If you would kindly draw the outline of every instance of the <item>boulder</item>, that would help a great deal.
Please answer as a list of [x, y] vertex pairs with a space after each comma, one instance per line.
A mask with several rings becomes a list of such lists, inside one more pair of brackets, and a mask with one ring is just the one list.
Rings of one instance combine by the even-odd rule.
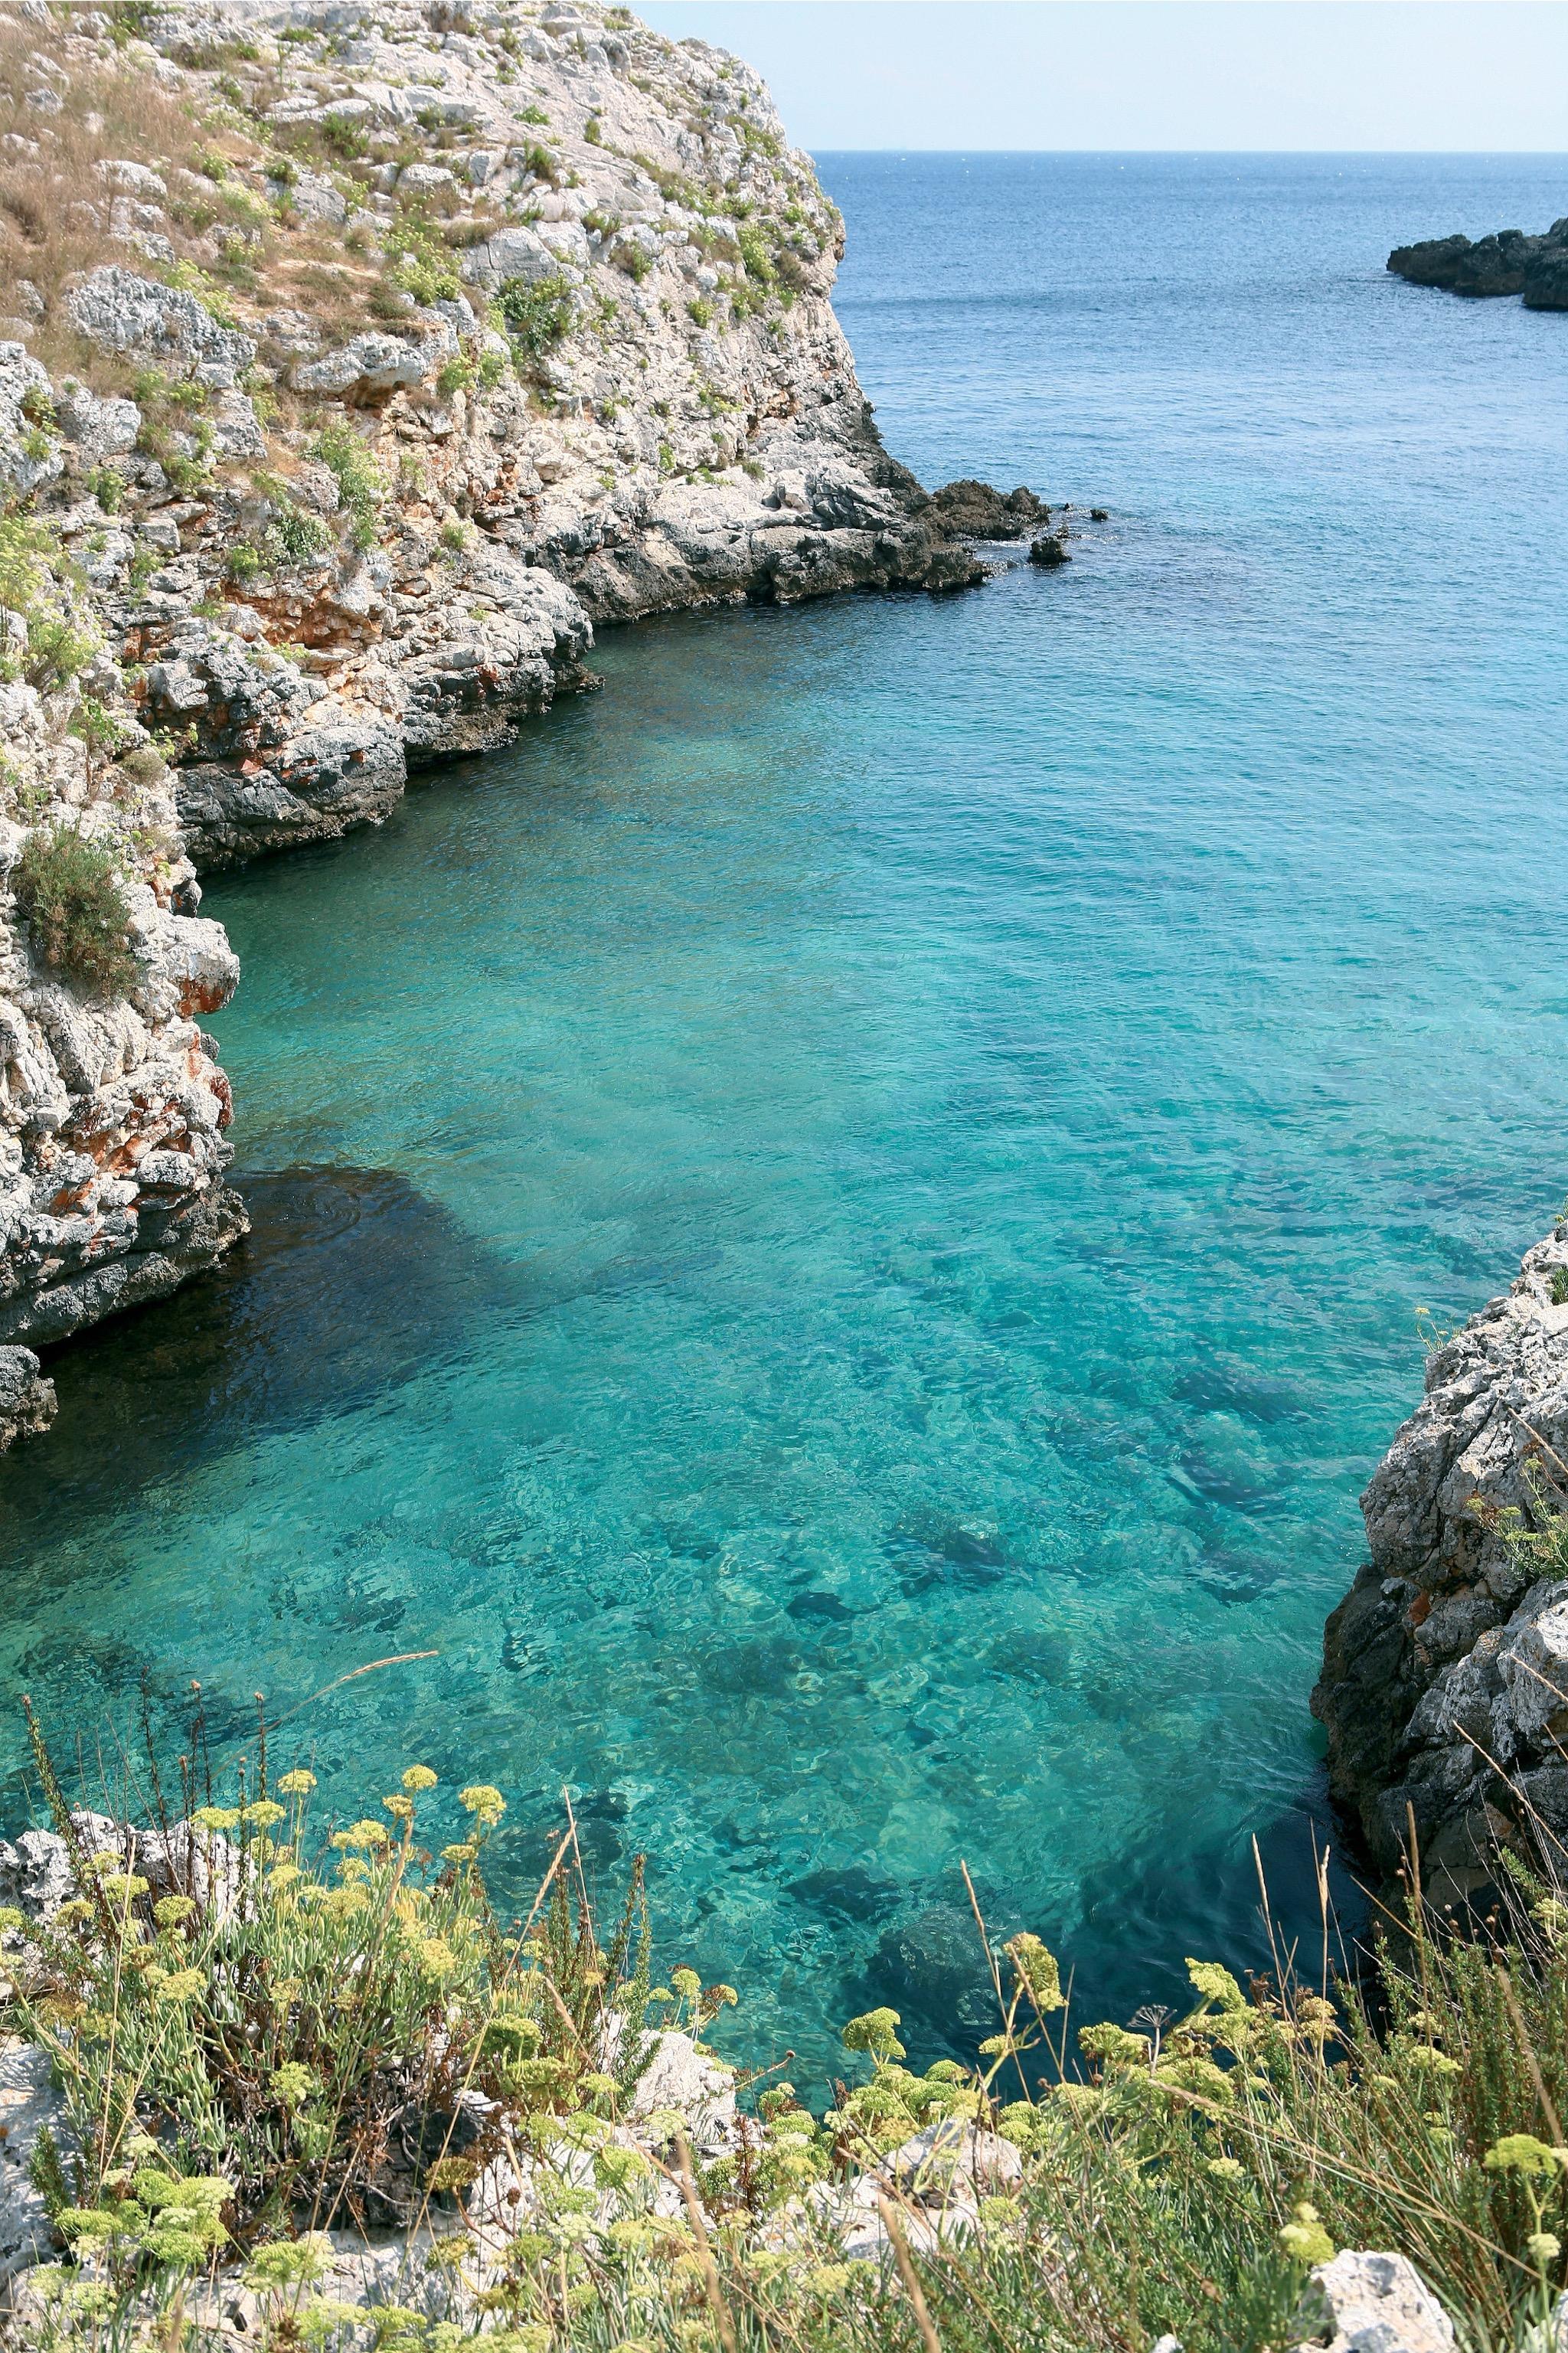
[[77, 382], [68, 379], [57, 398], [56, 410], [61, 433], [79, 448], [85, 462], [96, 465], [114, 456], [126, 454], [134, 448], [142, 424], [140, 410], [131, 399], [114, 396], [100, 397]]
[[1452, 285], [1453, 274], [1463, 256], [1470, 250], [1471, 241], [1468, 236], [1456, 234], [1442, 237], [1425, 240], [1394, 249], [1387, 258], [1386, 270], [1419, 286], [1447, 288]]
[[66, 308], [78, 331], [105, 350], [134, 355], [184, 374], [195, 374], [216, 389], [232, 385], [256, 357], [256, 345], [249, 337], [220, 325], [194, 294], [164, 286], [116, 264], [97, 268], [67, 292]]
[[931, 515], [943, 530], [960, 536], [994, 540], [1019, 539], [1047, 518], [1049, 510], [1033, 492], [1022, 486], [1005, 495], [985, 483], [966, 477], [946, 484], [931, 495]]
[[1325, 2347], [1328, 2353], [1456, 2353], [1453, 2324], [1409, 2262], [1397, 2253], [1346, 2251], [1311, 2271], [1287, 2337], [1290, 2345]]
[[1512, 229], [1494, 233], [1474, 243], [1458, 259], [1447, 282], [1452, 292], [1469, 298], [1485, 299], [1521, 293], [1530, 264], [1541, 250], [1542, 240]]
[[37, 418], [47, 416], [51, 392], [48, 372], [28, 353], [23, 343], [0, 341], [0, 480], [25, 498], [60, 476], [64, 462], [55, 437]]
[[43, 1376], [38, 1357], [27, 1347], [0, 1346], [0, 1453], [19, 1440], [38, 1434], [47, 1428], [55, 1416], [58, 1401], [53, 1382]]
[[1522, 291], [1523, 306], [1536, 310], [1568, 310], [1568, 218], [1554, 224], [1526, 270]]
[[1568, 219], [1565, 216], [1539, 237], [1513, 229], [1501, 230], [1474, 241], [1460, 233], [1397, 248], [1388, 256], [1387, 269], [1415, 284], [1443, 289], [1466, 297], [1482, 299], [1521, 294], [1528, 308], [1568, 309]]
[[1030, 543], [1029, 560], [1032, 565], [1044, 568], [1056, 568], [1070, 561], [1064, 533], [1047, 533], [1037, 537]]
[[65, 2103], [52, 2083], [47, 2055], [37, 2046], [12, 2039], [0, 2051], [0, 2281], [5, 2281], [50, 2255], [55, 2239], [43, 2198], [31, 2178], [30, 2168], [42, 2132], [47, 2128], [58, 2143], [68, 2138]]
[[415, 385], [435, 372], [447, 353], [429, 344], [378, 331], [368, 331], [317, 359], [294, 361], [289, 369], [289, 380], [296, 392], [332, 396], [353, 403], [375, 398], [402, 386]]

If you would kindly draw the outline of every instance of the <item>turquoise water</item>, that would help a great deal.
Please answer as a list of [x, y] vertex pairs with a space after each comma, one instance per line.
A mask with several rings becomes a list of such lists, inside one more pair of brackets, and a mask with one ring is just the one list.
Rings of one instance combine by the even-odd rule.
[[[1331, 1835], [1307, 1701], [1324, 1615], [1360, 1558], [1356, 1493], [1421, 1381], [1416, 1304], [1452, 1321], [1495, 1289], [1568, 1188], [1568, 767], [1562, 700], [1568, 637], [1568, 321], [1409, 290], [1380, 269], [1396, 238], [1557, 216], [1568, 170], [1538, 161], [827, 158], [850, 231], [841, 308], [890, 444], [931, 478], [972, 470], [1112, 509], [1058, 575], [1017, 569], [958, 601], [874, 599], [675, 621], [605, 640], [605, 691], [531, 724], [514, 751], [421, 786], [384, 828], [214, 888], [247, 975], [220, 1030], [257, 1239], [225, 1275], [59, 1357], [60, 1425], [4, 1470], [5, 1677], [89, 1736], [146, 1685], [160, 1723], [199, 1675], [220, 1737], [238, 1746], [258, 1688], [347, 1803], [414, 1756], [507, 1788], [511, 1871], [532, 1869], [567, 1786], [605, 1887], [646, 1847], [665, 1950], [744, 1988], [746, 2048], [796, 2043], [815, 2081], [849, 2010], [891, 2000], [924, 2058], [986, 2029], [960, 1857], [999, 1929], [1034, 1926], [1069, 1958], [1091, 2006], [1168, 1996], [1183, 1952], [1258, 1958], [1253, 1834], [1291, 1923], [1310, 1917], [1310, 1835]], [[319, 1701], [310, 1694], [369, 1661], [427, 1649]]]

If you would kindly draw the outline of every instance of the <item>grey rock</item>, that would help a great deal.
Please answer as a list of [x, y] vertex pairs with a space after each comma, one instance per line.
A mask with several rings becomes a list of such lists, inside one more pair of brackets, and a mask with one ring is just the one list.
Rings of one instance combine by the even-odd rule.
[[116, 265], [97, 268], [66, 295], [66, 307], [77, 330], [106, 350], [145, 357], [186, 373], [195, 372], [215, 386], [230, 385], [257, 355], [251, 338], [219, 324], [194, 294], [166, 287]]
[[946, 484], [931, 494], [931, 510], [945, 529], [961, 535], [990, 540], [1015, 540], [1024, 536], [1047, 519], [1049, 509], [1031, 491], [1022, 485], [1005, 495], [973, 479], [962, 479]]
[[19, 1440], [42, 1433], [54, 1419], [58, 1403], [53, 1382], [43, 1376], [37, 1356], [29, 1349], [18, 1346], [0, 1346], [0, 1453]]
[[883, 2178], [918, 2202], [940, 2205], [950, 2202], [956, 2193], [972, 2197], [1006, 2190], [1021, 2179], [1024, 2167], [1018, 2149], [1003, 2137], [963, 2121], [944, 2119], [931, 2125], [904, 2142], [880, 2162]]
[[[52, 387], [47, 369], [29, 354], [22, 342], [0, 342], [0, 480], [22, 496], [29, 496], [60, 476], [64, 462], [54, 437], [30, 418], [26, 410], [40, 400], [50, 401]], [[44, 443], [41, 450], [28, 446], [42, 431]]]
[[1510, 1838], [1523, 1813], [1515, 1782], [1539, 1775], [1540, 1811], [1553, 1835], [1568, 1831], [1568, 1776], [1558, 1788], [1559, 1737], [1568, 1727], [1568, 1580], [1553, 1579], [1506, 1542], [1505, 1511], [1532, 1522], [1541, 1510], [1542, 1468], [1568, 1451], [1568, 1307], [1553, 1296], [1568, 1279], [1568, 1229], [1562, 1228], [1526, 1254], [1519, 1279], [1429, 1357], [1424, 1401], [1398, 1433], [1362, 1498], [1371, 1557], [1326, 1626], [1323, 1667], [1311, 1706], [1328, 1730], [1331, 1787], [1358, 1816], [1373, 1859], [1387, 1876], [1397, 1870], [1413, 1813], [1424, 1859], [1442, 1865], [1443, 1894], [1468, 1893], [1490, 1873], [1498, 1837]]
[[296, 361], [289, 370], [289, 381], [298, 392], [361, 400], [421, 383], [447, 353], [432, 352], [426, 344], [372, 330], [317, 359]]
[[0, 2049], [0, 2281], [6, 2281], [51, 2254], [55, 2239], [43, 2198], [30, 2178], [29, 2168], [42, 2133], [47, 2128], [58, 2143], [68, 2144], [65, 2103], [52, 2083], [47, 2054], [37, 2046], [13, 2040]]
[[1524, 308], [1544, 311], [1568, 311], [1568, 236], [1545, 241], [1526, 269], [1521, 293]]
[[1510, 228], [1473, 240], [1460, 233], [1396, 248], [1388, 256], [1387, 269], [1415, 284], [1441, 289], [1477, 300], [1521, 294], [1527, 307], [1545, 309], [1568, 308], [1568, 220], [1559, 220], [1540, 237]]
[[1322, 2346], [1331, 2353], [1454, 2353], [1456, 2339], [1452, 2323], [1410, 2263], [1397, 2253], [1346, 2251], [1311, 2271], [1287, 2337], [1289, 2344]]
[[56, 408], [60, 429], [67, 438], [79, 448], [84, 459], [94, 464], [133, 450], [142, 427], [141, 412], [132, 399], [117, 396], [100, 397], [75, 381], [68, 381], [57, 400]]
[[688, 2034], [668, 2029], [653, 2038], [653, 2047], [635, 2085], [630, 2106], [631, 2118], [644, 2123], [660, 2110], [679, 2113], [687, 2122], [694, 2147], [707, 2154], [730, 2147], [736, 2128], [737, 2110], [732, 2071], [704, 2055]]

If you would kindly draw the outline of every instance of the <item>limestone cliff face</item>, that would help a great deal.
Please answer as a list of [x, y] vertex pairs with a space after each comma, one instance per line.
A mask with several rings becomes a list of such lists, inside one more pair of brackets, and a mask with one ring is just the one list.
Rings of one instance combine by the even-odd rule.
[[[753, 73], [698, 42], [671, 46], [616, 7], [462, 5], [462, 0], [269, 5], [248, 0], [115, 0], [106, 12], [15, 0], [0, 13], [0, 1444], [47, 1415], [47, 1387], [28, 1353], [210, 1262], [244, 1223], [224, 1181], [228, 1092], [196, 1018], [225, 1003], [238, 976], [220, 930], [199, 918], [197, 873], [385, 818], [412, 767], [499, 745], [559, 691], [586, 684], [595, 622], [742, 596], [788, 600], [847, 587], [964, 586], [982, 569], [880, 442], [830, 302], [839, 221]], [[115, 868], [118, 964], [79, 957], [15, 881], [38, 839], [58, 849], [79, 834]]]
[[1413, 1812], [1426, 1883], [1467, 1891], [1490, 1875], [1499, 1840], [1511, 1840], [1532, 1812], [1559, 1839], [1568, 1829], [1568, 1548], [1552, 1541], [1553, 1514], [1568, 1507], [1568, 1224], [1526, 1254], [1519, 1279], [1430, 1356], [1424, 1401], [1399, 1432], [1362, 1499], [1372, 1557], [1327, 1624], [1323, 1669], [1311, 1705], [1328, 1729], [1331, 1788], [1358, 1816], [1374, 1861], [1389, 1875], [1397, 1869]]

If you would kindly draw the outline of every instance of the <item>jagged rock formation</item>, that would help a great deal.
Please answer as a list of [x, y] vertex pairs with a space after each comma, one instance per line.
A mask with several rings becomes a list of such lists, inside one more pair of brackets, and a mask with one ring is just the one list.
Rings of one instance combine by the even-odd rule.
[[[957, 587], [984, 576], [963, 533], [1037, 520], [1028, 492], [932, 502], [883, 448], [829, 301], [842, 226], [752, 72], [701, 43], [669, 44], [616, 7], [431, 0], [113, 0], [105, 11], [13, 0], [0, 22], [0, 1345], [52, 1342], [210, 1263], [245, 1225], [224, 1176], [229, 1091], [195, 1018], [226, 1003], [238, 974], [219, 928], [198, 918], [197, 872], [384, 818], [413, 767], [498, 745], [559, 691], [589, 684], [593, 624], [693, 604], [865, 587]], [[47, 1386], [13, 1353], [0, 1391], [0, 1428], [37, 1428]], [[21, 884], [40, 841], [60, 872]]]
[[1476, 241], [1458, 234], [1396, 248], [1388, 258], [1386, 269], [1417, 285], [1438, 288], [1474, 299], [1519, 295], [1528, 309], [1568, 310], [1568, 216], [1555, 221], [1542, 236], [1531, 236], [1515, 229], [1500, 230]]
[[52, 1382], [43, 1377], [39, 1359], [32, 1351], [18, 1347], [0, 1347], [0, 1453], [18, 1439], [41, 1432], [53, 1419], [58, 1401]]
[[1532, 1816], [1557, 1838], [1568, 1834], [1568, 1544], [1559, 1542], [1555, 1514], [1568, 1504], [1568, 1222], [1526, 1254], [1519, 1279], [1430, 1356], [1424, 1400], [1396, 1436], [1362, 1499], [1372, 1557], [1327, 1623], [1322, 1675], [1310, 1704], [1328, 1729], [1331, 1787], [1358, 1819], [1374, 1862], [1388, 1877], [1397, 1872], [1413, 1820], [1427, 1890], [1468, 1893], [1492, 1875], [1498, 1841], [1512, 1841]]

